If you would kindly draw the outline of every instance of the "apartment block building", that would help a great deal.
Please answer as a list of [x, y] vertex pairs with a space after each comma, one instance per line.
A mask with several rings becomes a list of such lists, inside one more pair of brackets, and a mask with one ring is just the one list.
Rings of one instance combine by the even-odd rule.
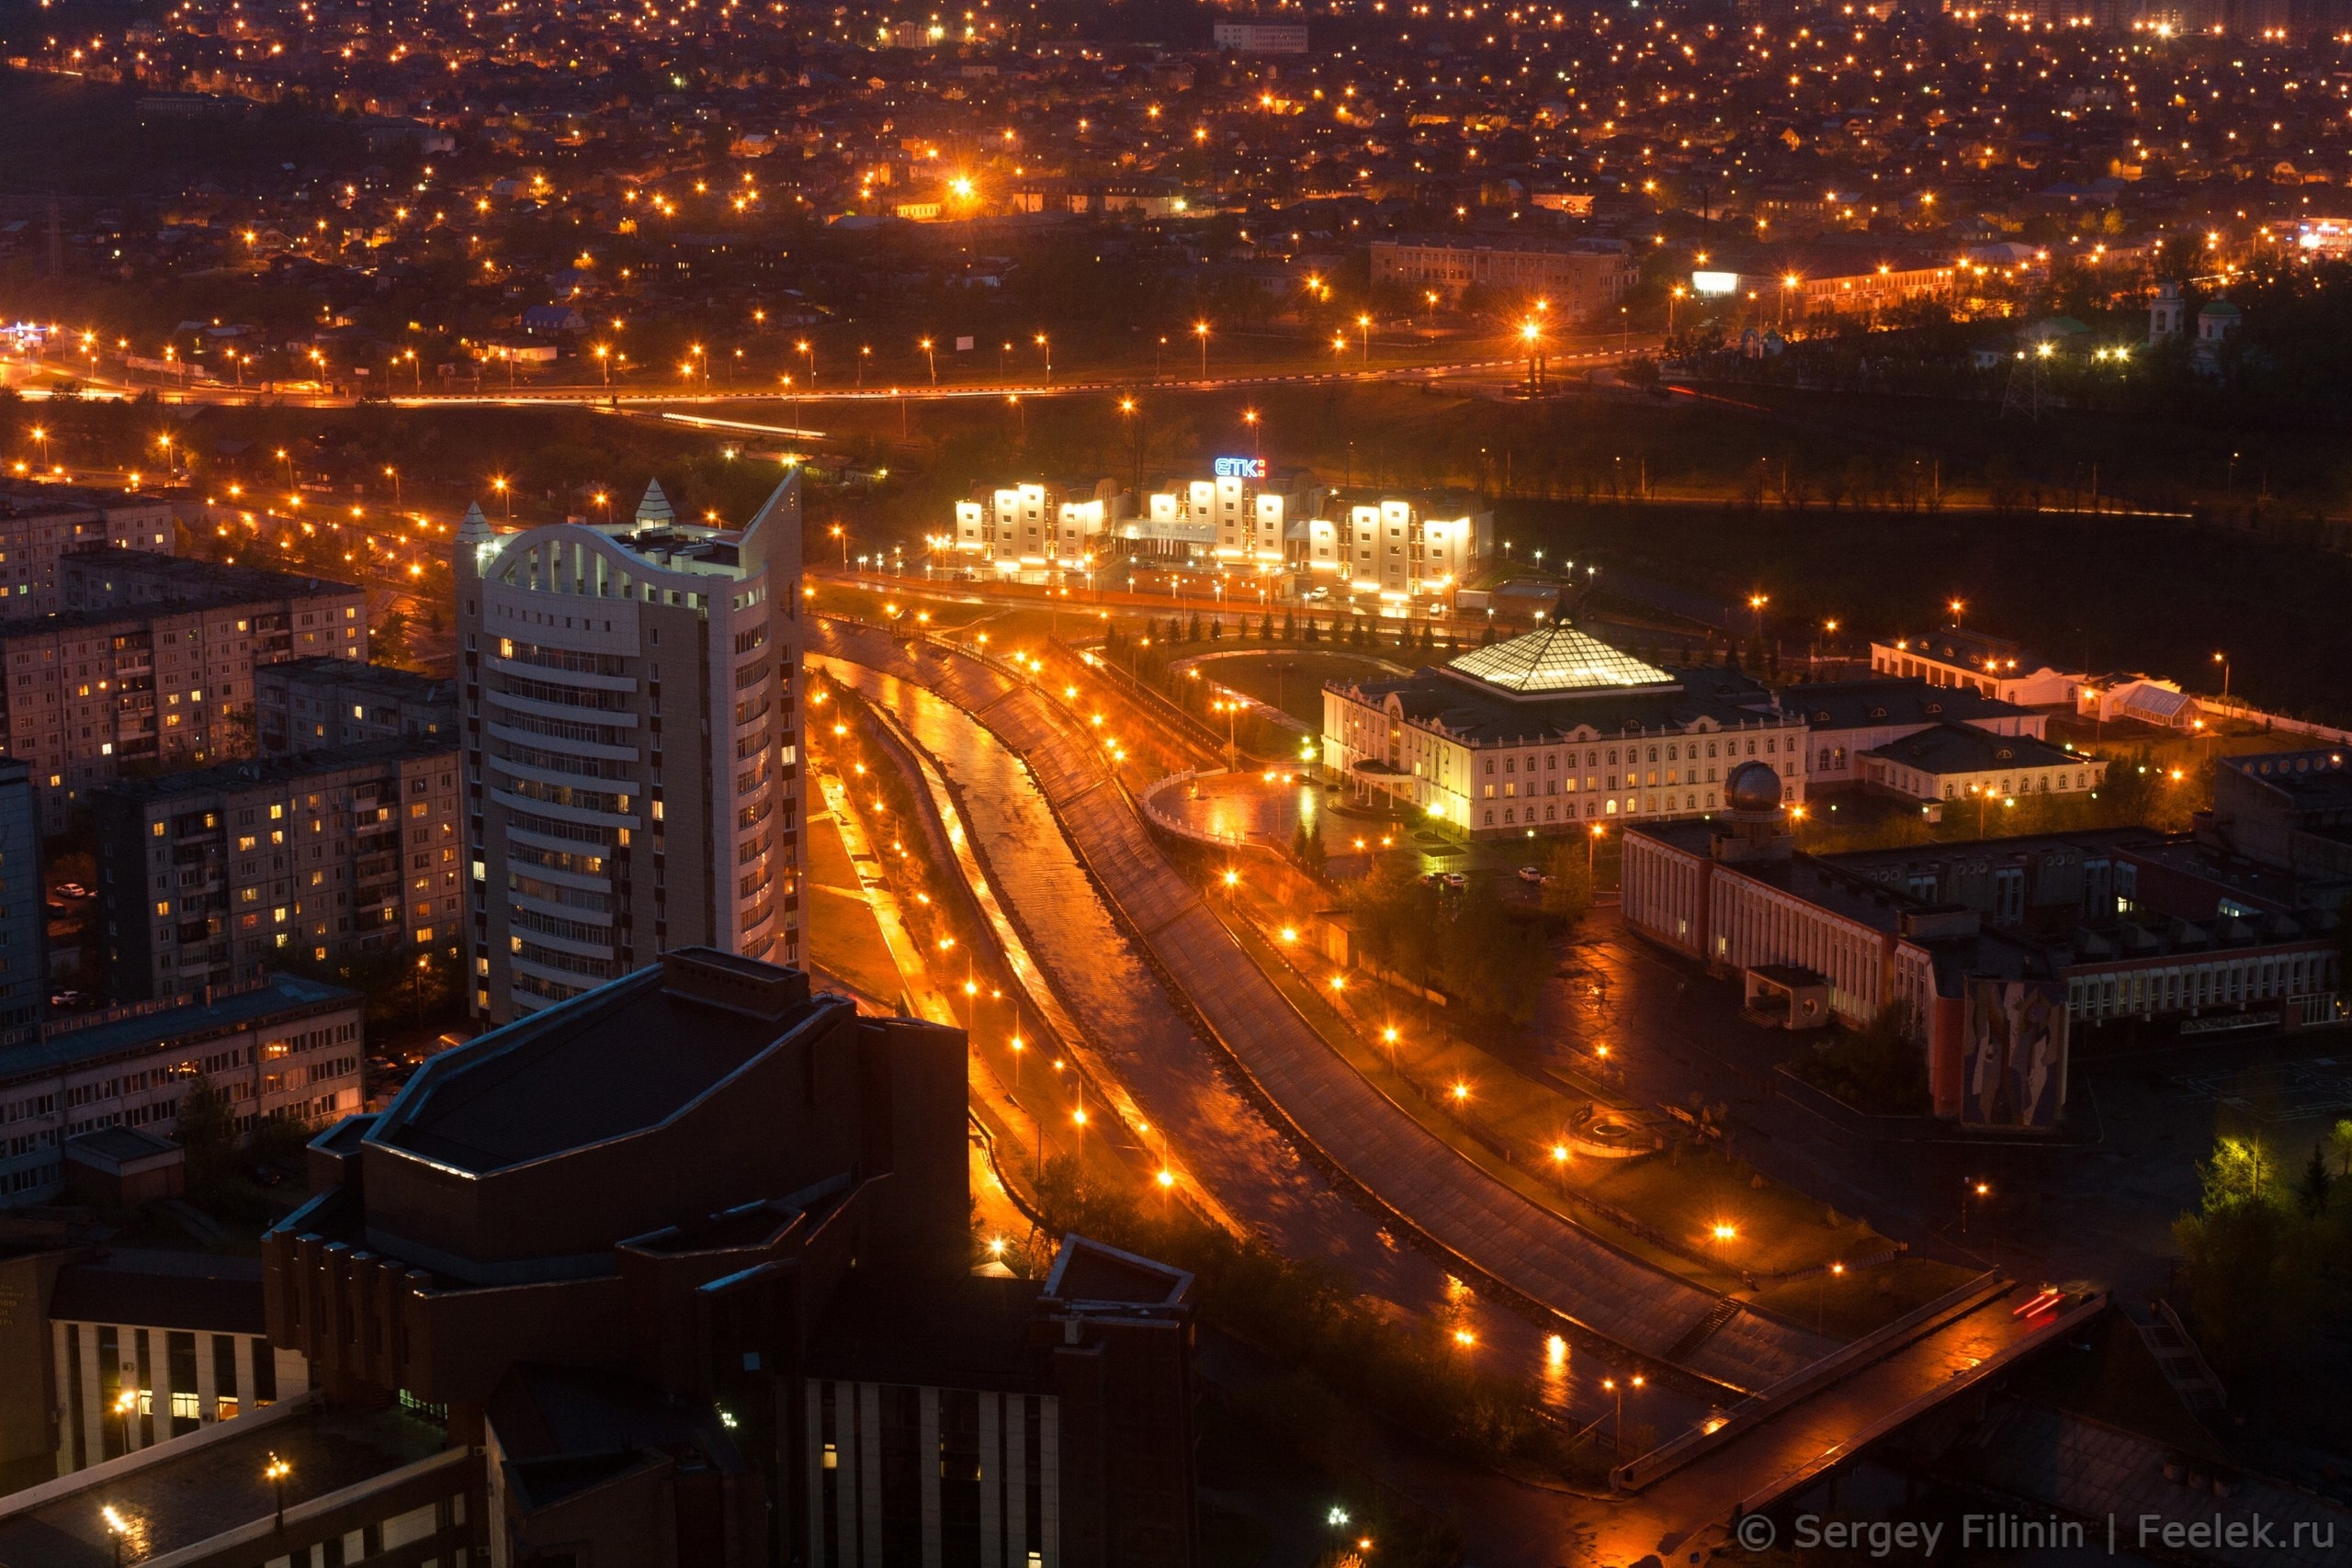
[[120, 783], [93, 795], [97, 865], [97, 905], [109, 991], [119, 1000], [147, 998], [230, 983], [288, 953], [323, 964], [392, 950], [459, 956], [464, 861], [454, 738], [405, 737]]
[[1493, 515], [1468, 495], [1454, 493], [1403, 494], [1349, 491], [1327, 495], [1318, 513], [1290, 530], [1291, 563], [1320, 583], [1328, 582], [1358, 595], [1396, 603], [1447, 593], [1492, 555]]
[[40, 617], [0, 619], [0, 712], [5, 712], [5, 754], [28, 763], [46, 833], [61, 833], [89, 792], [115, 781], [126, 762], [187, 768], [253, 751], [254, 671], [266, 664], [307, 655], [367, 658], [365, 592], [356, 585], [112, 549], [61, 557], [57, 574], [63, 610]]
[[275, 756], [404, 737], [444, 739], [454, 746], [457, 730], [457, 682], [384, 665], [358, 663], [335, 656], [313, 656], [258, 668], [254, 675], [254, 708], [260, 754]]
[[777, 962], [797, 961], [800, 793], [797, 715], [801, 511], [797, 467], [741, 529], [678, 525], [664, 503], [613, 525], [558, 525], [498, 537], [477, 510], [469, 513], [457, 542], [465, 835], [469, 851], [469, 966], [473, 1012], [498, 1023], [570, 998], [647, 964], [666, 949], [696, 943]]
[[945, 557], [956, 566], [1010, 576], [1051, 570], [1084, 571], [1099, 558], [1114, 526], [1123, 515], [1127, 499], [1115, 480], [1105, 479], [1093, 483], [1034, 480], [978, 488], [969, 499], [956, 502], [955, 531], [944, 543]]
[[0, 1207], [48, 1202], [64, 1188], [62, 1145], [66, 1139], [106, 1126], [141, 1127], [163, 1137], [174, 1134], [182, 1096], [199, 1075], [227, 1098], [242, 1131], [266, 1118], [287, 1118], [316, 1126], [359, 1109], [363, 998], [356, 992], [282, 972], [238, 986], [120, 1007], [19, 1030], [0, 1037]]
[[19, 484], [0, 488], [0, 615], [46, 615], [61, 608], [57, 578], [58, 560], [69, 553], [113, 548], [170, 555], [176, 545], [176, 526], [172, 502], [163, 497], [67, 486]]
[[28, 768], [20, 761], [0, 758], [0, 1034], [38, 1022], [44, 1013], [49, 987], [45, 883], [40, 816]]

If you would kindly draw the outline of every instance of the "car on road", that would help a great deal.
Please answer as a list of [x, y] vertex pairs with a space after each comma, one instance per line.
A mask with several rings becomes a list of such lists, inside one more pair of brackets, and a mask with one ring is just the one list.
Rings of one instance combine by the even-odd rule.
[[1465, 874], [1458, 872], [1444, 873], [1444, 880], [1447, 887], [1453, 890], [1460, 890], [1466, 887], [1467, 878]]
[[1531, 864], [1519, 867], [1516, 875], [1523, 883], [1531, 885], [1541, 885], [1545, 879], [1544, 874], [1540, 867]]

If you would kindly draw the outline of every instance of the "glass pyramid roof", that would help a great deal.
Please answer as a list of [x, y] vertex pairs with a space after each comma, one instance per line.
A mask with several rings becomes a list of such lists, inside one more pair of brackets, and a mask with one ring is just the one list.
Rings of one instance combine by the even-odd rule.
[[1678, 685], [1676, 678], [1560, 621], [1523, 635], [1460, 654], [1447, 663], [1451, 671], [1518, 696], [1562, 695]]

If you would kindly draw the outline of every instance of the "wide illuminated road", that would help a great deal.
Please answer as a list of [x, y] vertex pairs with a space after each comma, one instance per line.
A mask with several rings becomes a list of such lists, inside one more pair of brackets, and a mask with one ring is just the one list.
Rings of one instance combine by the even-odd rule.
[[[1672, 1348], [1685, 1369], [1738, 1389], [1764, 1387], [1834, 1348], [1813, 1333], [1751, 1310], [1617, 1251], [1493, 1180], [1393, 1104], [1329, 1049], [1204, 908], [1195, 893], [1168, 864], [1091, 750], [1069, 735], [1039, 692], [975, 660], [927, 645], [918, 660], [888, 634], [820, 621], [811, 647], [932, 689], [981, 721], [1023, 756], [1039, 790], [1151, 956], [1299, 1132], [1376, 1198], [1441, 1247], [1521, 1297], [1611, 1342], [1662, 1362]], [[1040, 922], [1037, 939], [1049, 946], [1059, 933]]]
[[[16, 362], [3, 379], [28, 400], [47, 400], [70, 380], [80, 396], [127, 398], [152, 391], [164, 404], [259, 404], [308, 408], [349, 408], [369, 400], [402, 408], [561, 406], [627, 411], [789, 404], [816, 406], [910, 402], [1023, 400], [1136, 393], [1202, 393], [1286, 386], [1458, 381], [1506, 387], [1525, 378], [1524, 355], [1473, 356], [1373, 367], [1272, 369], [1203, 377], [1136, 375], [935, 385], [914, 383], [805, 389], [682, 385], [664, 389], [600, 384], [481, 384], [461, 391], [389, 389], [385, 395], [366, 400], [356, 391], [331, 391], [302, 382], [264, 387], [131, 378], [93, 371], [85, 365]], [[1547, 355], [1555, 379], [1614, 362], [1632, 351], [1655, 349], [1657, 339], [1628, 340], [1613, 347], [1597, 346]]]

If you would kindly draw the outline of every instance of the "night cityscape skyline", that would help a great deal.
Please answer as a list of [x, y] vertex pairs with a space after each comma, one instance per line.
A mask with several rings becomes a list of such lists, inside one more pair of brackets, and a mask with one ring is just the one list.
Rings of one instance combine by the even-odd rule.
[[2317, 0], [2025, 6], [1329, 3], [876, 6], [39, 0], [1, 6], [0, 507], [0, 1563], [197, 1567], [1623, 1568], [1903, 1560], [2318, 1567], [2352, 1540], [2352, 13]]

